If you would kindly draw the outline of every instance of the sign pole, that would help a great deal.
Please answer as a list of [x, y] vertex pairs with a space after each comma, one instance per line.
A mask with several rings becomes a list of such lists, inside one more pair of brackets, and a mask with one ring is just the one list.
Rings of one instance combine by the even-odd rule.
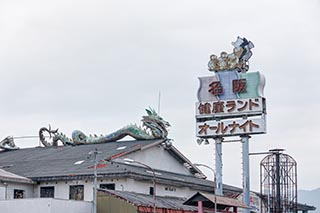
[[[215, 75], [199, 77], [200, 85], [197, 95], [198, 101], [196, 104], [196, 135], [199, 139], [197, 141], [199, 145], [203, 142], [207, 143], [208, 138], [215, 139], [215, 175], [216, 195], [223, 195], [222, 172], [222, 142], [225, 137], [231, 137], [240, 136], [242, 147], [242, 158], [243, 202], [246, 206], [250, 207], [250, 180], [249, 157], [249, 141], [250, 135], [259, 134], [266, 134], [266, 101], [263, 94], [265, 83], [265, 77], [259, 72], [249, 72], [249, 60], [252, 55], [251, 49], [255, 47], [252, 42], [244, 38], [238, 36], [236, 41], [231, 43], [234, 48], [232, 52], [228, 54], [225, 50], [220, 53], [220, 57], [214, 54], [210, 55], [210, 60], [208, 63], [208, 69]], [[250, 209], [245, 209], [244, 213], [250, 213]]]
[[216, 175], [215, 179], [216, 189], [215, 191], [216, 195], [223, 195], [223, 190], [222, 185], [223, 187], [222, 180], [222, 138], [220, 137], [216, 137], [218, 138], [214, 138], [215, 142], [215, 167]]
[[[250, 136], [246, 135], [243, 135], [239, 137], [241, 137], [242, 147], [242, 155], [243, 177], [243, 203], [248, 206], [250, 206], [250, 179], [249, 160], [249, 140]], [[244, 213], [250, 213], [250, 209], [244, 209]]]

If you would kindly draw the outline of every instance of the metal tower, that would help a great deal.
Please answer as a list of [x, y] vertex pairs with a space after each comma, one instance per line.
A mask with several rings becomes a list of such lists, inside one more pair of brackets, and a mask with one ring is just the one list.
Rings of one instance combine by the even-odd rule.
[[290, 156], [282, 153], [283, 149], [274, 149], [269, 151], [271, 154], [267, 156], [261, 161], [260, 166], [260, 187], [262, 198], [265, 208], [261, 206], [262, 212], [278, 213], [293, 212], [297, 212], [297, 164], [295, 160]]

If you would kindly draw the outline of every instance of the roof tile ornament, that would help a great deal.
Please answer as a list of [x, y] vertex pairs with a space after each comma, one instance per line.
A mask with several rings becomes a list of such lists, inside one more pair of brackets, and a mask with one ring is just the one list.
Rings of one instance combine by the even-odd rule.
[[[170, 124], [159, 116], [153, 109], [149, 108], [150, 109], [146, 109], [147, 115], [142, 117], [143, 126], [141, 127], [135, 124], [131, 124], [116, 131], [112, 133], [105, 135], [98, 136], [96, 135], [86, 135], [82, 132], [78, 130], [72, 131], [72, 138], [68, 138], [67, 136], [62, 133], [59, 133], [58, 130], [51, 130], [51, 127], [48, 128], [44, 127], [39, 130], [39, 136], [40, 140], [45, 147], [56, 146], [58, 145], [58, 141], [62, 142], [64, 146], [69, 146], [85, 144], [100, 143], [113, 142], [121, 139], [127, 136], [130, 136], [137, 140], [147, 140], [162, 139], [166, 139], [168, 134], [168, 127], [170, 127]], [[46, 141], [44, 134], [45, 132], [49, 133], [50, 138], [52, 138], [52, 142]]]

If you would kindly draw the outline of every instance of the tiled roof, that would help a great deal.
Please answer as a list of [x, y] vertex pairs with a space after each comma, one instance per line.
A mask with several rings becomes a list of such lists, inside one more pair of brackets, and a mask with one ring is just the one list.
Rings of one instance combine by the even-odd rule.
[[249, 209], [250, 208], [240, 201], [239, 200], [223, 196], [217, 196], [212, 194], [200, 193], [198, 192], [186, 201], [183, 203], [186, 205], [191, 205], [196, 206], [198, 205], [197, 201], [203, 201], [205, 207], [212, 208], [214, 208], [214, 203], [217, 203], [217, 205], [222, 206], [224, 207], [222, 208], [229, 207], [236, 207], [245, 208]]
[[[101, 144], [96, 144], [73, 146], [43, 147], [29, 148], [7, 151], [0, 151], [0, 167], [5, 167], [5, 170], [26, 177], [31, 178], [67, 176], [87, 175], [91, 175], [93, 169], [89, 167], [94, 163], [88, 159], [89, 152], [96, 149], [100, 152], [99, 159], [104, 159], [122, 155], [138, 150], [142, 147], [152, 144], [159, 144], [162, 140], [153, 140], [151, 141], [129, 141], [113, 142]], [[116, 167], [107, 167], [99, 169], [99, 173], [106, 173], [119, 172]]]
[[[109, 195], [123, 199], [132, 204], [136, 206], [147, 206], [152, 207], [154, 203], [154, 201], [153, 196], [149, 195], [136, 193], [132, 192], [123, 191], [103, 190], [99, 189], [99, 193]], [[169, 197], [157, 196], [156, 199], [156, 204], [157, 208], [161, 208], [181, 210], [181, 209], [186, 210], [196, 211], [198, 209], [195, 207], [191, 206], [183, 205], [183, 202], [185, 202], [185, 199], [176, 197]]]
[[[96, 149], [100, 152], [99, 159], [111, 159], [131, 153], [135, 151], [144, 150], [143, 148], [157, 145], [162, 143], [162, 140], [151, 140], [135, 141], [126, 141], [112, 142], [101, 144], [80, 145], [78, 146], [44, 147], [28, 148], [16, 150], [0, 152], [0, 167], [5, 167], [5, 170], [31, 179], [34, 181], [38, 181], [61, 180], [91, 178], [93, 177], [93, 162], [87, 158], [89, 152]], [[128, 177], [148, 181], [152, 181], [152, 174], [142, 167], [120, 163], [101, 162], [98, 171], [98, 177], [106, 176], [110, 178], [117, 177]], [[192, 175], [185, 175], [159, 170], [157, 170], [157, 182], [177, 186], [188, 186], [196, 190], [213, 191], [214, 182], [198, 178]], [[229, 191], [236, 191], [241, 192], [241, 189], [232, 186], [224, 185], [224, 190]], [[174, 153], [178, 158], [182, 153]], [[168, 153], [174, 152], [175, 148]]]

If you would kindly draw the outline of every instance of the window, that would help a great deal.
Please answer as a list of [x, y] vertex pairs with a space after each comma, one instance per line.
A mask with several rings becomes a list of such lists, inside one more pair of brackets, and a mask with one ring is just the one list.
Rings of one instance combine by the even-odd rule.
[[84, 200], [84, 186], [82, 185], [72, 185], [74, 186], [70, 186], [69, 197], [69, 199], [74, 200]]
[[165, 190], [168, 191], [175, 192], [176, 190], [176, 188], [169, 186], [170, 187], [165, 187]]
[[24, 197], [24, 190], [14, 189], [14, 199], [23, 199]]
[[43, 198], [54, 198], [54, 187], [52, 186], [48, 187], [41, 187], [40, 190], [40, 197]]
[[115, 190], [115, 184], [113, 183], [111, 184], [100, 184], [100, 188], [103, 189]]
[[154, 194], [154, 189], [155, 188], [151, 187], [149, 189], [149, 194], [152, 195]]

